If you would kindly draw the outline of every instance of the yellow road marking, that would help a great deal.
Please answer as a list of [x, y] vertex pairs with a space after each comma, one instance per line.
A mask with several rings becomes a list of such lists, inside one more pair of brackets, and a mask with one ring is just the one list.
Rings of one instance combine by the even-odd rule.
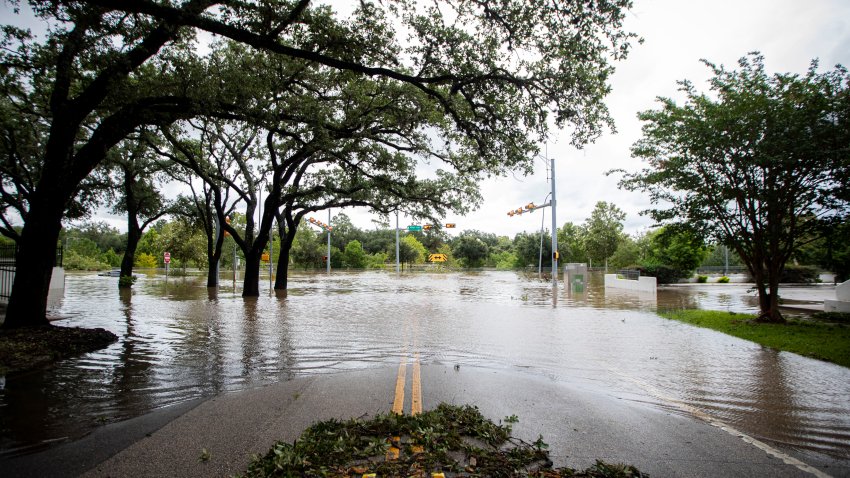
[[415, 355], [413, 366], [413, 377], [411, 401], [411, 415], [416, 415], [422, 413], [421, 386], [421, 379], [419, 355], [418, 351]]
[[404, 396], [406, 369], [406, 357], [402, 355], [399, 367], [395, 389], [395, 393], [392, 412], [398, 414], [403, 414]]

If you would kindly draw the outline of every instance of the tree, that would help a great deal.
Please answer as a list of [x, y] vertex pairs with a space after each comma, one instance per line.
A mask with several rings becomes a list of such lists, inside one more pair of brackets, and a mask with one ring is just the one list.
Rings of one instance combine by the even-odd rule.
[[417, 240], [415, 236], [407, 234], [399, 242], [399, 261], [403, 264], [414, 264], [423, 263], [427, 256], [428, 252], [422, 244]]
[[632, 148], [633, 155], [646, 161], [649, 167], [637, 172], [625, 174], [620, 187], [648, 192], [655, 207], [647, 212], [660, 223], [684, 222], [705, 237], [727, 245], [739, 255], [755, 281], [759, 297], [760, 321], [784, 322], [779, 309], [778, 284], [786, 263], [804, 238], [813, 236], [823, 221], [835, 220], [847, 214], [850, 195], [850, 77], [843, 66], [819, 74], [815, 60], [805, 75], [783, 74], [767, 75], [761, 54], [754, 53], [739, 60], [739, 70], [732, 70], [704, 61], [714, 74], [710, 82], [710, 94], [701, 93], [688, 81], [679, 82], [686, 99], [682, 106], [668, 98], [659, 98], [660, 108], [640, 113], [639, 118], [644, 122], [643, 136]]
[[608, 266], [607, 260], [615, 253], [622, 238], [623, 223], [626, 214], [615, 205], [600, 200], [585, 223], [586, 234], [584, 243], [589, 257], [598, 263], [605, 263], [606, 271]]
[[[63, 215], [85, 179], [103, 160], [109, 150], [142, 124], [165, 125], [201, 114], [228, 113], [251, 99], [239, 95], [239, 81], [211, 81], [191, 51], [193, 33], [201, 30], [280, 56], [301, 60], [311, 68], [325, 68], [412, 86], [439, 110], [450, 134], [443, 139], [469, 153], [459, 173], [530, 171], [536, 144], [546, 136], [550, 111], [557, 126], [572, 126], [574, 145], [581, 145], [596, 137], [610, 118], [601, 98], [608, 92], [609, 62], [626, 56], [632, 36], [619, 30], [630, 0], [605, 0], [567, 5], [559, 2], [508, 0], [498, 3], [458, 0], [439, 6], [407, 1], [387, 3], [360, 2], [347, 22], [336, 21], [329, 6], [309, 7], [310, 1], [244, 2], [193, 0], [177, 3], [140, 0], [91, 0], [84, 2], [33, 3], [34, 14], [51, 26], [42, 43], [35, 43], [29, 33], [13, 28], [3, 29], [1, 61], [4, 70], [3, 95], [19, 111], [29, 104], [43, 127], [34, 132], [40, 141], [33, 141], [40, 174], [27, 195], [20, 239], [20, 259], [29, 265], [16, 272], [4, 328], [47, 324], [46, 307], [53, 255], [44, 253], [55, 249]], [[411, 42], [404, 48], [394, 40], [407, 32]]]
[[455, 257], [463, 260], [466, 267], [480, 267], [490, 254], [490, 248], [482, 237], [480, 231], [465, 231], [452, 242], [452, 252]]
[[357, 269], [362, 269], [366, 267], [367, 261], [366, 255], [360, 242], [356, 240], [351, 240], [345, 247], [342, 260], [345, 267]]
[[586, 231], [585, 227], [568, 222], [563, 225], [558, 231], [558, 247], [561, 257], [559, 263], [582, 263], [587, 262], [588, 257], [585, 245]]

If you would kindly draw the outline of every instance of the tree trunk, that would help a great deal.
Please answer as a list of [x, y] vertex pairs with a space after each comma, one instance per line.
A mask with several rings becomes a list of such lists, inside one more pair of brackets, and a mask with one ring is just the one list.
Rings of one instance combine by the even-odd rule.
[[[277, 268], [277, 275], [274, 288], [277, 290], [286, 290], [288, 286], [288, 268], [291, 248], [297, 231], [294, 221], [286, 221], [291, 225], [284, 230], [279, 227], [279, 234], [281, 242], [278, 259]], [[280, 216], [278, 219], [279, 224], [282, 222]]]
[[255, 248], [253, 248], [245, 254], [245, 270], [243, 284], [243, 297], [255, 297], [259, 296], [259, 283], [260, 263], [261, 253]]
[[753, 274], [758, 294], [759, 304], [759, 314], [757, 320], [758, 322], [775, 323], [786, 323], [779, 309], [778, 279], [779, 273], [773, 274], [768, 273], [766, 278], [763, 271], [758, 271]]
[[21, 232], [14, 280], [3, 326], [6, 329], [49, 325], [46, 314], [49, 286], [55, 261], [57, 243], [61, 227], [64, 201], [59, 198], [47, 196], [40, 201], [36, 199], [32, 202], [28, 216]]
[[[132, 223], [128, 229], [126, 249], [121, 265], [120, 277], [131, 277], [132, 275], [136, 250], [142, 235], [137, 223], [134, 228]], [[130, 287], [130, 284], [123, 284], [119, 281], [119, 287]]]
[[219, 281], [219, 262], [222, 254], [223, 234], [221, 233], [219, 228], [218, 233], [220, 237], [216, 239], [214, 247], [211, 243], [210, 236], [208, 236], [207, 252], [208, 260], [208, 270], [207, 287], [218, 287]]

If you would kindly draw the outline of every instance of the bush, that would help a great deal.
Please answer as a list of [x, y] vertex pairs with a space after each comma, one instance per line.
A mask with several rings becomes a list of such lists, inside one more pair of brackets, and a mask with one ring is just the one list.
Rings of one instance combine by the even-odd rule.
[[112, 268], [109, 264], [102, 261], [95, 257], [85, 256], [80, 254], [73, 250], [68, 250], [63, 258], [63, 267], [67, 270], [76, 270], [89, 271], [106, 270]]
[[137, 277], [130, 275], [128, 276], [120, 276], [118, 281], [119, 287], [124, 288], [128, 288], [132, 286], [136, 281]]
[[707, 276], [703, 275], [698, 275], [697, 278], [697, 282], [700, 283], [706, 283], [708, 278]]
[[780, 278], [780, 283], [813, 283], [817, 282], [819, 277], [818, 270], [816, 267], [808, 266], [801, 266], [787, 263]]
[[663, 265], [645, 265], [640, 268], [642, 276], [656, 277], [658, 284], [669, 284], [677, 282], [679, 279], [687, 277], [688, 274], [674, 267]]
[[729, 283], [730, 281], [729, 277], [725, 276], [723, 276], [719, 278], [717, 282], [720, 283]]
[[145, 253], [140, 253], [135, 256], [134, 267], [141, 268], [156, 268], [158, 265], [157, 259], [153, 255]]

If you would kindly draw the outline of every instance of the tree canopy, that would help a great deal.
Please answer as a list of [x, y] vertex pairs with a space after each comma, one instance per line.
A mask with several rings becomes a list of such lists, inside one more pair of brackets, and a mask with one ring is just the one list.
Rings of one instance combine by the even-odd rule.
[[709, 83], [710, 93], [701, 93], [690, 81], [680, 81], [680, 89], [686, 99], [680, 106], [671, 98], [659, 98], [660, 108], [640, 113], [639, 118], [644, 122], [642, 139], [633, 145], [632, 155], [647, 162], [647, 168], [624, 176], [620, 187], [647, 192], [656, 206], [646, 212], [661, 223], [684, 223], [704, 236], [727, 245], [736, 251], [754, 278], [759, 294], [762, 320], [781, 321], [777, 292], [783, 268], [801, 242], [815, 237], [824, 224], [847, 216], [850, 184], [850, 76], [842, 65], [821, 74], [815, 60], [804, 75], [785, 73], [770, 75], [765, 71], [763, 56], [754, 53], [741, 59], [736, 71], [705, 61], [714, 74]]

